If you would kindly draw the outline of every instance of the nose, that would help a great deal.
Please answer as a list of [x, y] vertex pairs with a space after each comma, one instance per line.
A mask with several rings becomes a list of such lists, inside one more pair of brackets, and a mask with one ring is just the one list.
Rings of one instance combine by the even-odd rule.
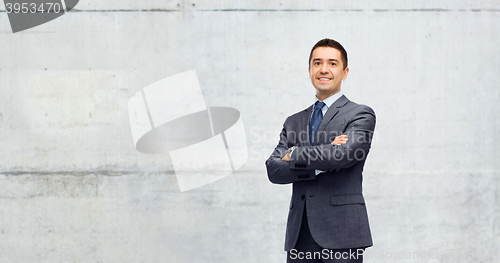
[[320, 73], [325, 74], [329, 73], [328, 72], [327, 68], [327, 64], [325, 63], [323, 63], [320, 69]]

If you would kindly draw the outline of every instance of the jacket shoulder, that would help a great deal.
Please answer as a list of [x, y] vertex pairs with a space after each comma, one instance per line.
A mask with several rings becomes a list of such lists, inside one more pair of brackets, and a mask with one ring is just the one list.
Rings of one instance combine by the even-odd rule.
[[346, 107], [346, 110], [355, 112], [357, 113], [362, 112], [370, 114], [374, 116], [375, 116], [375, 112], [374, 111], [370, 106], [362, 104], [359, 104], [355, 102], [351, 101], [350, 101], [343, 107]]
[[288, 117], [287, 116], [287, 121], [288, 119], [292, 120], [299, 119], [303, 117], [305, 113], [306, 115], [308, 111], [308, 109], [312, 106], [309, 106], [309, 107], [298, 112], [293, 114]]

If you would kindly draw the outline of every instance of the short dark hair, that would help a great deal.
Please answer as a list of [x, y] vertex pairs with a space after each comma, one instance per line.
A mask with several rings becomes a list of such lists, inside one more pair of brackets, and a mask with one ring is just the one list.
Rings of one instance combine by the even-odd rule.
[[309, 68], [311, 61], [313, 52], [316, 48], [321, 47], [329, 47], [334, 48], [340, 51], [341, 55], [341, 59], [343, 64], [343, 69], [347, 68], [348, 62], [347, 53], [343, 46], [338, 42], [332, 39], [326, 38], [319, 41], [315, 44], [311, 50], [309, 58]]

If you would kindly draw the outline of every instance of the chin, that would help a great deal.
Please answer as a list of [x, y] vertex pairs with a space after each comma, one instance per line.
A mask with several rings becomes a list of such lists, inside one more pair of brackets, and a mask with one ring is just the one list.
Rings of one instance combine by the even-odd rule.
[[330, 92], [334, 91], [330, 88], [326, 87], [321, 87], [316, 89], [319, 91], [326, 92]]

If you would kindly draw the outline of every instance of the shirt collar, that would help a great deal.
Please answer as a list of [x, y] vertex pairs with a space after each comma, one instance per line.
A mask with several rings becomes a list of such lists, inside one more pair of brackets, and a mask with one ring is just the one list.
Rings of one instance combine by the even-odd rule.
[[[330, 108], [333, 103], [343, 95], [342, 90], [340, 90], [340, 91], [332, 95], [324, 100], [322, 101], [326, 104], [327, 108]], [[319, 101], [317, 97], [315, 95], [315, 99], [314, 103], [316, 103], [316, 101]]]

